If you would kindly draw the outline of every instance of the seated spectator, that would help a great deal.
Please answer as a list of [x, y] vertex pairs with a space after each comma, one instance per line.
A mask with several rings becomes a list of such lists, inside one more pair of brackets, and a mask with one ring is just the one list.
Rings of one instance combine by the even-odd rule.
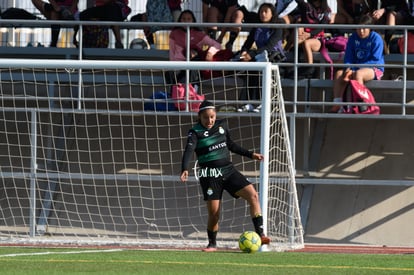
[[[276, 63], [284, 61], [285, 57], [283, 46], [283, 28], [276, 28], [260, 27], [260, 24], [258, 27], [251, 30], [248, 37], [242, 47], [239, 60], [243, 62], [256, 61], [271, 61]], [[247, 79], [248, 90], [240, 94], [240, 100], [260, 100], [260, 77], [252, 72], [248, 72]], [[270, 3], [264, 3], [260, 5], [258, 12], [260, 18], [260, 22], [265, 24], [276, 23], [281, 23], [277, 16], [275, 6]], [[261, 106], [254, 107], [250, 104], [246, 104], [237, 110], [240, 112], [246, 111], [251, 112], [260, 112]], [[256, 47], [252, 47], [255, 43]]]
[[357, 24], [360, 17], [366, 14], [370, 14], [373, 9], [374, 3], [370, 3], [373, 1], [359, 0], [337, 0], [337, 16], [335, 16], [335, 24]]
[[[117, 21], [121, 22], [125, 20], [131, 11], [131, 10], [128, 6], [128, 0], [95, 0], [95, 6], [90, 8], [86, 9], [80, 13], [79, 17], [81, 21], [89, 21], [93, 20], [102, 21]], [[121, 37], [120, 30], [119, 26], [110, 26], [113, 32], [116, 40], [115, 45], [116, 48], [124, 48]]]
[[[41, 0], [32, 0], [33, 5], [49, 20], [75, 20], [77, 16], [78, 12], [78, 0], [49, 0], [49, 3], [45, 2]], [[60, 25], [51, 25], [51, 40], [50, 47], [56, 47], [59, 37], [60, 29]]]
[[297, 19], [299, 18], [300, 14], [298, 7], [298, 5], [295, 0], [278, 0], [275, 5], [276, 7], [276, 12], [278, 16], [278, 18], [283, 19], [286, 24], [295, 23], [296, 23]]
[[[141, 14], [134, 15], [130, 21], [135, 22], [174, 22], [173, 15], [172, 11], [170, 7], [176, 7], [171, 1], [163, 0], [148, 0], [146, 4], [146, 12]], [[155, 43], [154, 36], [155, 32], [163, 28], [155, 25], [150, 27], [145, 27], [143, 28], [146, 39], [151, 48], [154, 48]]]
[[[404, 24], [407, 17], [409, 13], [408, 6], [405, 0], [382, 0], [381, 5], [379, 9], [374, 9], [371, 14], [376, 24], [393, 26], [397, 24]], [[384, 32], [385, 51], [388, 53], [388, 46], [392, 37], [395, 31], [391, 29], [386, 29]]]
[[[383, 42], [382, 37], [377, 32], [370, 30], [372, 29], [368, 26], [373, 24], [373, 19], [368, 15], [363, 15], [360, 19], [358, 23], [361, 27], [356, 29], [356, 31], [349, 37], [344, 58], [344, 64], [377, 64], [376, 66], [368, 67], [357, 67], [349, 65], [348, 67], [342, 70], [337, 70], [333, 90], [334, 98], [334, 102], [343, 102], [343, 95], [350, 79], [356, 80], [362, 84], [371, 80], [379, 80], [382, 78], [384, 70], [383, 63], [384, 65]], [[341, 112], [342, 110], [341, 106], [332, 106], [331, 112]]]
[[[291, 22], [295, 22], [298, 14], [297, 5], [296, 0], [280, 0], [276, 2], [275, 6], [276, 8], [276, 12], [279, 18], [284, 20], [286, 24], [290, 24]], [[250, 11], [244, 6], [240, 6], [242, 7], [237, 8], [233, 14], [232, 13], [231, 22], [237, 24], [247, 23], [252, 24], [260, 22], [259, 16], [257, 12]], [[238, 35], [241, 30], [241, 27], [237, 27], [235, 28], [230, 28], [230, 33], [228, 42], [226, 44], [226, 49], [232, 49], [235, 41]], [[222, 42], [219, 37], [218, 41]]]
[[[323, 24], [329, 24], [331, 21], [331, 10], [328, 5], [327, 0], [310, 0], [307, 2], [304, 0], [296, 0], [297, 3], [301, 12], [300, 22], [304, 24], [310, 24], [314, 25]], [[299, 31], [300, 36], [298, 40], [298, 46], [302, 46], [307, 63], [313, 64], [313, 52], [318, 52], [322, 46], [321, 41], [324, 37], [324, 29], [316, 26], [311, 28], [301, 28]], [[304, 77], [307, 78], [312, 76], [314, 72], [315, 68], [313, 67], [301, 67], [298, 72], [300, 77]]]
[[[231, 22], [237, 24], [248, 23], [252, 24], [253, 23], [258, 23], [260, 22], [259, 15], [255, 12], [247, 10], [247, 8], [243, 5], [235, 10], [231, 17]], [[241, 31], [241, 27], [235, 27], [233, 28], [229, 28], [230, 33], [229, 35], [229, 39], [225, 46], [227, 50], [228, 49], [232, 50], [233, 46], [234, 43], [237, 38], [240, 31]], [[223, 32], [218, 39], [219, 42], [222, 43], [222, 40], [225, 34], [225, 30], [222, 30]]]
[[[190, 56], [187, 57], [187, 30], [182, 27], [176, 27], [171, 30], [169, 41], [169, 58], [171, 61], [202, 60], [212, 61], [215, 54], [221, 50], [221, 44], [207, 35], [204, 31], [199, 28], [193, 27], [190, 30]], [[177, 22], [188, 23], [195, 23], [196, 19], [194, 13], [190, 10], [184, 10], [180, 15]], [[170, 76], [175, 79], [169, 79], [167, 83], [185, 82], [185, 71], [181, 71]], [[190, 78], [190, 82], [195, 82], [199, 79], [197, 72], [191, 72]], [[208, 48], [206, 53], [204, 53], [206, 47]]]
[[[405, 45], [405, 39], [407, 39], [407, 53], [414, 53], [414, 30], [408, 30], [408, 33], [406, 37], [405, 36], [392, 38], [389, 44], [389, 49], [390, 53], [404, 53]], [[407, 4], [408, 8], [407, 15], [404, 19], [404, 25], [414, 25], [414, 0], [409, 0]]]
[[167, 0], [168, 6], [170, 10], [173, 17], [173, 21], [176, 22], [178, 22], [178, 19], [180, 15], [182, 10], [181, 8], [182, 0]]
[[[203, 22], [212, 23], [231, 23], [231, 19], [233, 14], [239, 6], [238, 0], [202, 0], [203, 4]], [[217, 39], [217, 35], [218, 30], [217, 26], [213, 26], [208, 28], [207, 33], [212, 39], [216, 39], [221, 43], [227, 31], [227, 28], [220, 28], [220, 35]]]
[[[190, 51], [191, 57], [187, 59], [190, 60], [196, 58], [204, 49], [204, 47], [208, 47], [206, 59], [211, 61], [214, 54], [218, 52], [221, 48], [221, 44], [215, 40], [210, 38], [204, 31], [193, 26], [190, 30]], [[170, 34], [169, 45], [169, 56], [170, 60], [175, 61], [183, 61], [187, 60], [186, 54], [187, 44], [186, 40], [187, 36], [186, 29], [182, 27], [176, 27], [172, 29]], [[177, 22], [190, 23], [195, 23], [196, 19], [194, 13], [190, 10], [184, 10], [180, 15]]]

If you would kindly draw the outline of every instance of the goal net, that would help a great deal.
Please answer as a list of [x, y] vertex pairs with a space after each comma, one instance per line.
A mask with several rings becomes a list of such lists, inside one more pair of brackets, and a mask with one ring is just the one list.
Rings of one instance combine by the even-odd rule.
[[[266, 230], [272, 241], [270, 250], [285, 250], [303, 247], [303, 234], [300, 220], [288, 132], [278, 69], [266, 63], [254, 62], [243, 65], [243, 72], [237, 62], [164, 62], [49, 60], [35, 60], [7, 59], [0, 66], [0, 243], [40, 244], [131, 245], [143, 247], [204, 247], [207, 243], [206, 231], [207, 213], [198, 182], [191, 170], [189, 183], [179, 181], [181, 162], [188, 130], [197, 122], [197, 112], [175, 109], [174, 100], [162, 98], [171, 91], [171, 85], [181, 74], [194, 81], [194, 87], [218, 108], [218, 118], [227, 119], [233, 140], [248, 150], [261, 151], [266, 157], [264, 163], [233, 155], [233, 163], [257, 188], [261, 197]], [[245, 200], [236, 200], [224, 193], [217, 245], [230, 248], [236, 247], [238, 236], [244, 231], [254, 229]], [[237, 109], [247, 103], [262, 107], [261, 112], [238, 112]], [[264, 100], [241, 99], [251, 89], [257, 89]], [[245, 81], [253, 78], [260, 81]]]

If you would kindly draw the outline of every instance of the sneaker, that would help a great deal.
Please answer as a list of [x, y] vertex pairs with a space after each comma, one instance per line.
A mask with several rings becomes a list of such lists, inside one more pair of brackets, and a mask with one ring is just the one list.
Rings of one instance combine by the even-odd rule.
[[254, 108], [252, 104], [248, 104], [244, 105], [240, 108], [237, 109], [238, 112], [253, 112]]
[[261, 241], [262, 245], [268, 245], [270, 242], [270, 238], [264, 235], [261, 236]]
[[207, 247], [202, 249], [203, 252], [213, 252], [217, 251], [217, 249], [216, 245], [209, 244]]
[[254, 107], [253, 112], [258, 113], [262, 112], [261, 111], [262, 105], [261, 104], [259, 105], [255, 108]]

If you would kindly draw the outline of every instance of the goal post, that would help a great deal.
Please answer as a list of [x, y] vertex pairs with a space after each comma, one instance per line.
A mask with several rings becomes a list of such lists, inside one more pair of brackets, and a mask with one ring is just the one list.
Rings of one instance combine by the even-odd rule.
[[[214, 102], [218, 108], [218, 117], [227, 120], [234, 141], [249, 150], [260, 151], [266, 156], [262, 163], [232, 155], [234, 165], [254, 183], [259, 192], [265, 220], [265, 230], [272, 239], [269, 249], [279, 251], [303, 248], [303, 233], [300, 218], [286, 116], [277, 65], [258, 62], [243, 63], [242, 69], [239, 62], [193, 62], [125, 61], [6, 59], [0, 65], [0, 242], [41, 243], [100, 244], [130, 245], [152, 247], [204, 247], [207, 242], [206, 231], [207, 213], [197, 180], [191, 175], [189, 182], [184, 184], [179, 181], [182, 157], [188, 130], [198, 121], [196, 112], [162, 108], [174, 106], [175, 100], [153, 96], [169, 93], [172, 84], [166, 80], [166, 75], [173, 71], [204, 72], [193, 84], [207, 99]], [[244, 231], [253, 229], [248, 207], [243, 200], [236, 200], [224, 193], [218, 238], [220, 247], [236, 248], [238, 236]], [[261, 100], [240, 100], [240, 94], [250, 89], [260, 89]], [[262, 105], [261, 112], [237, 112], [237, 108], [247, 103]], [[250, 85], [246, 79], [254, 75], [262, 81]]]

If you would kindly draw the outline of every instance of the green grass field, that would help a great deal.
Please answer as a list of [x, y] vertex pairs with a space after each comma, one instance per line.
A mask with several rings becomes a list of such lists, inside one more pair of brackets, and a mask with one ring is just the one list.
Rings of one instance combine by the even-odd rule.
[[287, 252], [266, 252], [251, 254], [247, 254], [236, 251], [227, 251], [212, 253], [204, 253], [200, 251], [167, 251], [119, 249], [39, 248], [11, 247], [0, 247], [0, 274], [84, 274], [88, 273], [103, 274], [223, 274], [357, 274], [414, 274], [414, 255], [352, 254]]

